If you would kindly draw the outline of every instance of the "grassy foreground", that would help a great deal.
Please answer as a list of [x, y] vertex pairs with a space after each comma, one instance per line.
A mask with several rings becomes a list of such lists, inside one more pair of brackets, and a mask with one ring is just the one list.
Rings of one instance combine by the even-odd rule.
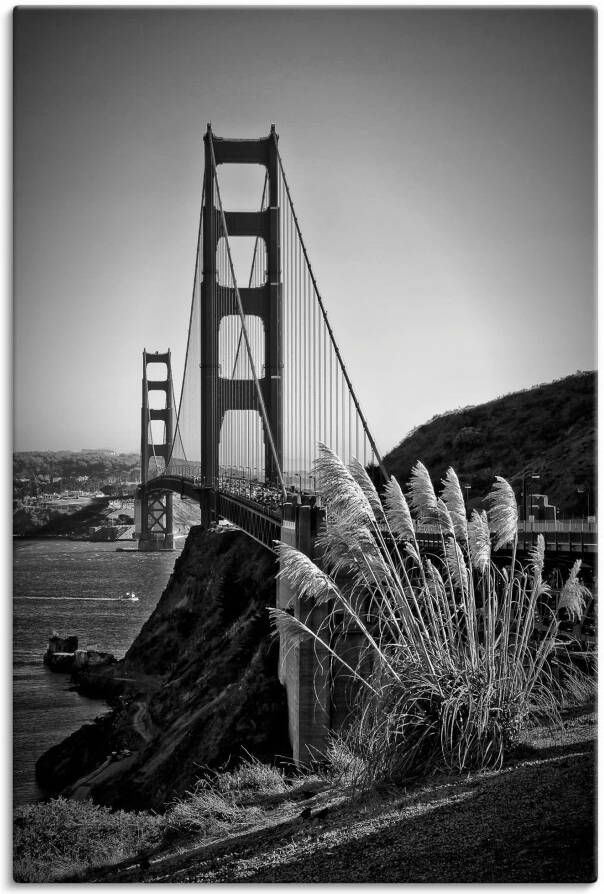
[[[55, 852], [41, 852], [33, 833], [26, 840], [16, 832], [16, 879], [122, 882], [311, 882], [589, 882], [596, 876], [594, 832], [595, 792], [594, 744], [596, 716], [588, 710], [569, 712], [560, 728], [534, 727], [525, 733], [520, 750], [499, 769], [460, 775], [439, 774], [407, 786], [379, 786], [361, 790], [350, 787], [345, 777], [332, 775], [286, 778], [280, 772], [252, 761], [234, 772], [216, 775], [210, 783], [202, 783], [164, 815], [115, 813], [72, 801], [62, 817], [55, 807]], [[81, 840], [88, 840], [92, 860], [71, 850], [72, 862], [69, 866], [68, 840], [77, 819]], [[92, 823], [98, 829], [100, 816], [114, 820], [105, 824], [104, 851], [97, 850], [98, 838], [89, 834]], [[124, 854], [125, 828], [139, 829], [129, 840], [131, 855]], [[345, 755], [333, 753], [333, 766], [344, 766]], [[47, 804], [32, 809], [42, 820]]]
[[[316, 468], [326, 506], [326, 524], [316, 543], [320, 565], [288, 545], [279, 545], [280, 572], [309, 613], [269, 609], [287, 649], [303, 639], [313, 639], [320, 656], [337, 660], [357, 687], [354, 710], [342, 740], [333, 742], [320, 775], [292, 777], [252, 760], [232, 771], [204, 777], [162, 815], [113, 813], [88, 804], [78, 808], [62, 800], [16, 812], [16, 879], [21, 880], [119, 881], [380, 882], [592, 881], [595, 877], [593, 715], [582, 707], [593, 693], [594, 677], [580, 669], [573, 640], [563, 632], [562, 620], [581, 618], [589, 593], [581, 580], [579, 559], [558, 594], [544, 581], [545, 541], [540, 535], [525, 567], [516, 561], [518, 508], [511, 485], [499, 477], [487, 499], [487, 511], [474, 511], [469, 519], [457, 475], [449, 468], [438, 497], [426, 468], [418, 461], [412, 473], [407, 499], [394, 478], [379, 496], [365, 469], [355, 460], [347, 467], [323, 444]], [[351, 627], [364, 641], [356, 660], [340, 654], [341, 641]], [[439, 539], [438, 553], [427, 549], [416, 533], [423, 524], [431, 527]], [[511, 543], [511, 562], [499, 565], [492, 554]], [[315, 629], [311, 612], [324, 604], [327, 618]]]

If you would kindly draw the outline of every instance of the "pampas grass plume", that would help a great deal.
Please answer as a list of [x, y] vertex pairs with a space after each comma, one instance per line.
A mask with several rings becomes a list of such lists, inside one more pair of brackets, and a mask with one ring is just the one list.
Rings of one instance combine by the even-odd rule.
[[444, 479], [442, 479], [443, 489], [442, 487], [441, 497], [448, 509], [452, 520], [455, 536], [460, 540], [467, 542], [468, 534], [466, 509], [458, 477], [454, 470], [450, 467], [447, 471]]
[[473, 509], [468, 528], [468, 540], [469, 550], [473, 567], [482, 574], [489, 565], [491, 554], [491, 547], [490, 532], [486, 512]]
[[500, 476], [496, 476], [496, 480], [491, 491], [486, 498], [488, 509], [488, 518], [490, 530], [495, 538], [494, 548], [498, 549], [505, 545], [514, 541], [517, 535], [518, 521], [518, 512], [515, 494], [507, 480]]
[[411, 471], [409, 486], [408, 497], [409, 504], [413, 512], [420, 518], [434, 519], [438, 514], [437, 509], [437, 498], [427, 469], [419, 459]]
[[386, 516], [391, 529], [394, 535], [404, 540], [410, 540], [414, 538], [414, 529], [409, 507], [399, 483], [393, 475], [384, 489], [384, 502], [386, 509]]
[[575, 562], [567, 580], [561, 592], [558, 604], [558, 609], [565, 609], [569, 614], [572, 620], [579, 620], [581, 617], [585, 608], [586, 600], [589, 596], [590, 592], [579, 580], [578, 576], [582, 563], [579, 558]]

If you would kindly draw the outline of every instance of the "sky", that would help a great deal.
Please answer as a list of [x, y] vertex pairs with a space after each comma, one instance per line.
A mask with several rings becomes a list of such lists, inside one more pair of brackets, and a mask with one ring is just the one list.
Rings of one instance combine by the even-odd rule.
[[14, 39], [14, 448], [18, 450], [139, 449], [142, 350], [171, 350], [177, 387], [184, 363], [203, 173], [203, 134], [209, 120], [217, 137], [262, 137], [275, 123], [284, 164], [315, 275], [352, 381], [381, 453], [387, 453], [414, 427], [438, 414], [595, 366], [594, 12], [587, 9], [232, 9], [20, 9], [13, 17]]

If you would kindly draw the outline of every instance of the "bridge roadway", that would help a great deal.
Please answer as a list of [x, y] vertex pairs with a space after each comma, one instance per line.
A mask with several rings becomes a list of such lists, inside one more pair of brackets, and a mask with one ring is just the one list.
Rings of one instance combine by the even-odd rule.
[[[248, 479], [240, 479], [221, 476], [217, 489], [205, 484], [202, 478], [197, 476], [190, 478], [168, 473], [149, 480], [144, 488], [147, 494], [171, 491], [201, 504], [204, 492], [213, 492], [216, 514], [244, 530], [248, 536], [275, 553], [274, 541], [281, 539], [281, 530], [283, 522], [283, 494], [279, 489]], [[317, 504], [318, 499], [315, 494], [292, 492], [287, 494], [291, 502], [313, 506]]]
[[[169, 472], [146, 482], [147, 493], [175, 492], [201, 504], [203, 491], [214, 491], [216, 514], [240, 527], [257, 542], [274, 552], [274, 540], [280, 540], [283, 521], [283, 503], [288, 502], [312, 507], [321, 505], [319, 494], [291, 489], [284, 500], [281, 490], [256, 480], [225, 475], [221, 476], [216, 489], [209, 487], [198, 474], [189, 477]], [[538, 534], [542, 533], [545, 539], [547, 553], [561, 554], [571, 558], [589, 558], [597, 553], [597, 527], [595, 523], [585, 523], [575, 520], [570, 522], [520, 523], [518, 537], [518, 553], [521, 558], [536, 544]], [[438, 550], [441, 543], [440, 532], [436, 526], [418, 524], [416, 528], [418, 540], [428, 549]]]

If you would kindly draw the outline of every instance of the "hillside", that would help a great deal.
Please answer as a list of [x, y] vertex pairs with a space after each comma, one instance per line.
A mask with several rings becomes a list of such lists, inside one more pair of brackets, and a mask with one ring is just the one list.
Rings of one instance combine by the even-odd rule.
[[[79, 539], [89, 539], [90, 528], [122, 523], [130, 524], [134, 522], [134, 500], [126, 499], [93, 499], [81, 497], [76, 501], [64, 502], [57, 500], [45, 506], [33, 504], [27, 505], [19, 504], [13, 512], [13, 537], [67, 537]], [[175, 535], [182, 536], [187, 534], [192, 525], [200, 524], [200, 504], [175, 495], [173, 502], [173, 522]]]
[[[284, 777], [267, 767], [247, 764], [238, 774], [219, 774], [212, 789], [196, 789], [162, 816], [140, 814], [102, 816], [104, 855], [89, 843], [95, 831], [89, 806], [65, 802], [22, 809], [15, 824], [15, 879], [19, 881], [121, 883], [311, 883], [513, 883], [591, 882], [596, 878], [595, 741], [598, 720], [591, 706], [566, 712], [561, 727], [535, 726], [524, 733], [521, 748], [498, 770], [476, 771], [461, 775], [436, 773], [425, 779], [409, 780], [404, 787], [384, 784], [373, 788], [352, 788], [336, 775]], [[80, 857], [67, 847], [82, 825], [86, 827]], [[123, 840], [134, 822], [139, 825], [138, 843]], [[111, 823], [121, 825], [112, 848], [107, 846]]]
[[591, 512], [597, 504], [596, 481], [596, 372], [582, 372], [551, 383], [507, 395], [484, 404], [459, 409], [432, 419], [412, 432], [383, 459], [386, 469], [403, 483], [407, 481], [412, 467], [419, 458], [428, 469], [435, 484], [442, 478], [450, 465], [456, 470], [461, 484], [470, 484], [469, 506], [478, 506], [488, 491], [495, 475], [506, 476], [519, 496], [521, 488], [520, 473], [529, 470], [540, 475], [533, 491], [548, 494], [550, 502], [558, 506], [559, 516], [583, 516], [587, 509], [587, 493], [577, 493], [577, 487], [588, 486]]
[[[162, 808], [176, 796], [182, 796], [194, 783], [204, 766], [218, 767], [242, 757], [245, 751], [265, 759], [289, 753], [285, 691], [277, 679], [278, 645], [271, 636], [266, 605], [275, 605], [275, 557], [238, 531], [205, 532], [199, 527], [192, 529], [162, 597], [125, 656], [113, 666], [79, 674], [80, 692], [113, 700], [114, 710], [93, 724], [88, 724], [41, 756], [37, 764], [37, 780], [50, 795], [70, 787], [74, 798], [90, 793], [95, 801], [129, 809]], [[128, 748], [129, 756], [113, 761], [110, 755]]]
[[109, 451], [32, 451], [28, 452], [14, 452], [13, 457], [13, 478], [52, 474], [58, 477], [69, 479], [85, 475], [92, 477], [104, 477], [137, 469], [140, 463], [139, 453], [124, 453], [116, 454]]

